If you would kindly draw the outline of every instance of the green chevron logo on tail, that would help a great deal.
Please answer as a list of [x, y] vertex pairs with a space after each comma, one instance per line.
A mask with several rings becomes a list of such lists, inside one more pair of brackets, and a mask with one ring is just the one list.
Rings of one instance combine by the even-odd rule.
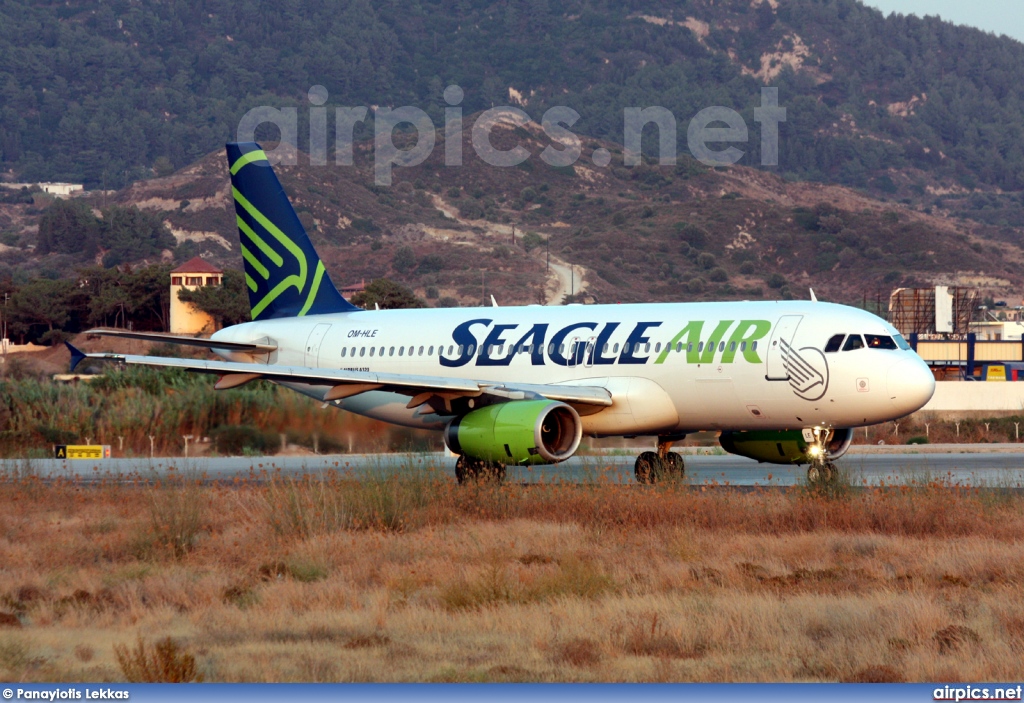
[[253, 320], [345, 312], [358, 309], [343, 298], [334, 285], [275, 174], [265, 153], [256, 143], [228, 143], [227, 152], [241, 251]]

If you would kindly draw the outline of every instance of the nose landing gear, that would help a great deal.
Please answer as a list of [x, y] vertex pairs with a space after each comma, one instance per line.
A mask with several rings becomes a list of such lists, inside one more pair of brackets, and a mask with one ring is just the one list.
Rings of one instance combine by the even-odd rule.
[[[829, 454], [828, 447], [833, 434], [832, 430], [815, 429], [813, 430], [804, 430], [805, 437], [811, 441], [807, 451], [811, 456], [811, 461], [807, 471], [807, 479], [809, 484], [813, 486], [833, 485], [838, 478], [838, 469]], [[809, 438], [806, 434], [812, 434]]]
[[672, 444], [682, 439], [682, 435], [671, 437], [659, 437], [657, 452], [646, 451], [640, 454], [635, 463], [635, 477], [637, 482], [641, 484], [653, 484], [665, 479], [679, 479], [685, 474], [685, 465], [682, 455], [670, 451]]

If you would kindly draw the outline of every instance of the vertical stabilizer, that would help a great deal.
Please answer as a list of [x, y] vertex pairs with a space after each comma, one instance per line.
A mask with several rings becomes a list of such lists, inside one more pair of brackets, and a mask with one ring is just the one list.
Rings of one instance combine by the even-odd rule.
[[234, 202], [252, 316], [252, 320], [345, 312], [359, 309], [344, 299], [333, 284], [261, 147], [255, 143], [230, 143], [226, 146]]

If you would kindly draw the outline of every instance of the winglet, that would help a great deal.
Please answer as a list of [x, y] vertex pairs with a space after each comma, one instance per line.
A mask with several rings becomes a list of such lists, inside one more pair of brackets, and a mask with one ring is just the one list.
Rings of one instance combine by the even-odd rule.
[[813, 288], [809, 288], [810, 294], [810, 298], [812, 302], [817, 302], [817, 299], [814, 293]]
[[499, 306], [493, 294], [490, 297], [492, 305], [492, 307], [496, 307], [495, 308], [499, 307]]
[[87, 358], [87, 354], [74, 347], [71, 343], [66, 341], [65, 344], [71, 354], [70, 371], [73, 373], [80, 362]]

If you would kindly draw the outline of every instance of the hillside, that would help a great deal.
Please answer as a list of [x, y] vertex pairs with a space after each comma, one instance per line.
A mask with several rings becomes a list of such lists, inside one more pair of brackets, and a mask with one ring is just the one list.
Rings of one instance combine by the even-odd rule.
[[[0, 191], [0, 280], [68, 276], [85, 264], [184, 260], [200, 252], [227, 266], [240, 266], [222, 149], [245, 110], [258, 105], [298, 106], [300, 148], [306, 148], [309, 86], [326, 85], [329, 109], [339, 105], [420, 105], [441, 126], [444, 86], [455, 83], [465, 90], [464, 166], [443, 167], [444, 135], [439, 130], [432, 156], [421, 166], [396, 169], [392, 187], [372, 185], [372, 116], [358, 127], [355, 167], [312, 168], [303, 154], [298, 166], [280, 168], [283, 182], [340, 286], [386, 276], [410, 285], [432, 304], [555, 302], [584, 288], [583, 300], [600, 302], [806, 296], [810, 286], [822, 297], [873, 307], [896, 285], [951, 283], [980, 286], [996, 298], [1019, 296], [1024, 242], [1024, 116], [1017, 77], [1024, 68], [1024, 44], [935, 20], [882, 15], [852, 0], [655, 0], [608, 4], [598, 2], [418, 3], [257, 3], [243, 11], [226, 3], [142, 5], [69, 1], [60, 3], [8, 3], [0, 8], [0, 161], [5, 178], [82, 180], [94, 191], [84, 200], [101, 217], [146, 225], [150, 244], [132, 256], [109, 247], [125, 238], [103, 219], [90, 225], [101, 247], [55, 249], [38, 229], [51, 201], [39, 195]], [[708, 105], [730, 105], [743, 115], [752, 132], [739, 165], [710, 169], [684, 156], [675, 168], [655, 165], [654, 129], [645, 132], [645, 164], [626, 168], [622, 161], [622, 108], [661, 104], [677, 115], [681, 147], [689, 117]], [[583, 155], [573, 168], [551, 169], [536, 157], [549, 140], [536, 124], [496, 132], [496, 147], [526, 146], [535, 157], [515, 169], [482, 165], [468, 141], [475, 110], [512, 102], [537, 119], [551, 105], [570, 105], [582, 115], [571, 131], [582, 136]], [[779, 167], [761, 167], [754, 110], [763, 85], [776, 86], [788, 118], [781, 126]], [[593, 165], [597, 147], [613, 154], [608, 169]], [[150, 215], [143, 218], [108, 209], [133, 206]]]
[[[339, 286], [385, 276], [410, 285], [432, 304], [480, 305], [493, 294], [502, 303], [560, 302], [570, 286], [587, 301], [623, 302], [807, 296], [807, 286], [826, 298], [854, 303], [883, 301], [895, 285], [950, 283], [980, 285], [999, 298], [1021, 285], [1022, 252], [1015, 244], [999, 240], [1002, 229], [926, 213], [907, 205], [884, 202], [843, 186], [791, 182], [746, 166], [707, 168], [686, 157], [674, 168], [650, 163], [624, 169], [618, 145], [589, 139], [576, 167], [557, 170], [534, 158], [515, 168], [494, 168], [470, 157], [460, 169], [443, 167], [443, 132], [433, 155], [419, 167], [395, 169], [392, 187], [373, 186], [370, 144], [359, 145], [354, 167], [311, 167], [302, 153], [298, 165], [277, 167], [285, 187]], [[157, 213], [181, 243], [175, 252], [180, 258], [200, 253], [228, 266], [241, 267], [224, 157], [219, 150], [171, 176], [138, 182], [117, 194], [89, 197]], [[521, 145], [536, 155], [551, 142], [537, 124], [496, 130], [491, 140], [500, 149]], [[614, 160], [607, 170], [591, 165], [594, 148], [608, 148]], [[566, 269], [564, 263], [576, 265], [571, 283]], [[548, 252], [554, 266], [544, 271]]]
[[[443, 87], [454, 83], [464, 88], [466, 112], [517, 101], [535, 120], [551, 105], [569, 105], [581, 114], [578, 133], [621, 143], [623, 107], [662, 105], [684, 124], [701, 108], [719, 104], [739, 110], [750, 123], [761, 85], [777, 86], [790, 115], [783, 127], [780, 172], [792, 178], [841, 183], [890, 197], [949, 202], [981, 185], [995, 196], [962, 207], [994, 224], [1024, 224], [1019, 198], [1004, 195], [1024, 188], [1022, 89], [1017, 79], [1024, 64], [1024, 44], [931, 19], [882, 15], [854, 0], [510, 0], [421, 1], [255, 2], [243, 7], [217, 0], [201, 3], [171, 0], [157, 4], [82, 0], [21, 1], [0, 5], [0, 165], [23, 180], [69, 180], [104, 189], [186, 166], [232, 137], [241, 115], [256, 105], [291, 105], [307, 115], [306, 91], [318, 83], [329, 90], [329, 105], [418, 105], [440, 122]], [[751, 144], [744, 163], [760, 164], [758, 144]]]

